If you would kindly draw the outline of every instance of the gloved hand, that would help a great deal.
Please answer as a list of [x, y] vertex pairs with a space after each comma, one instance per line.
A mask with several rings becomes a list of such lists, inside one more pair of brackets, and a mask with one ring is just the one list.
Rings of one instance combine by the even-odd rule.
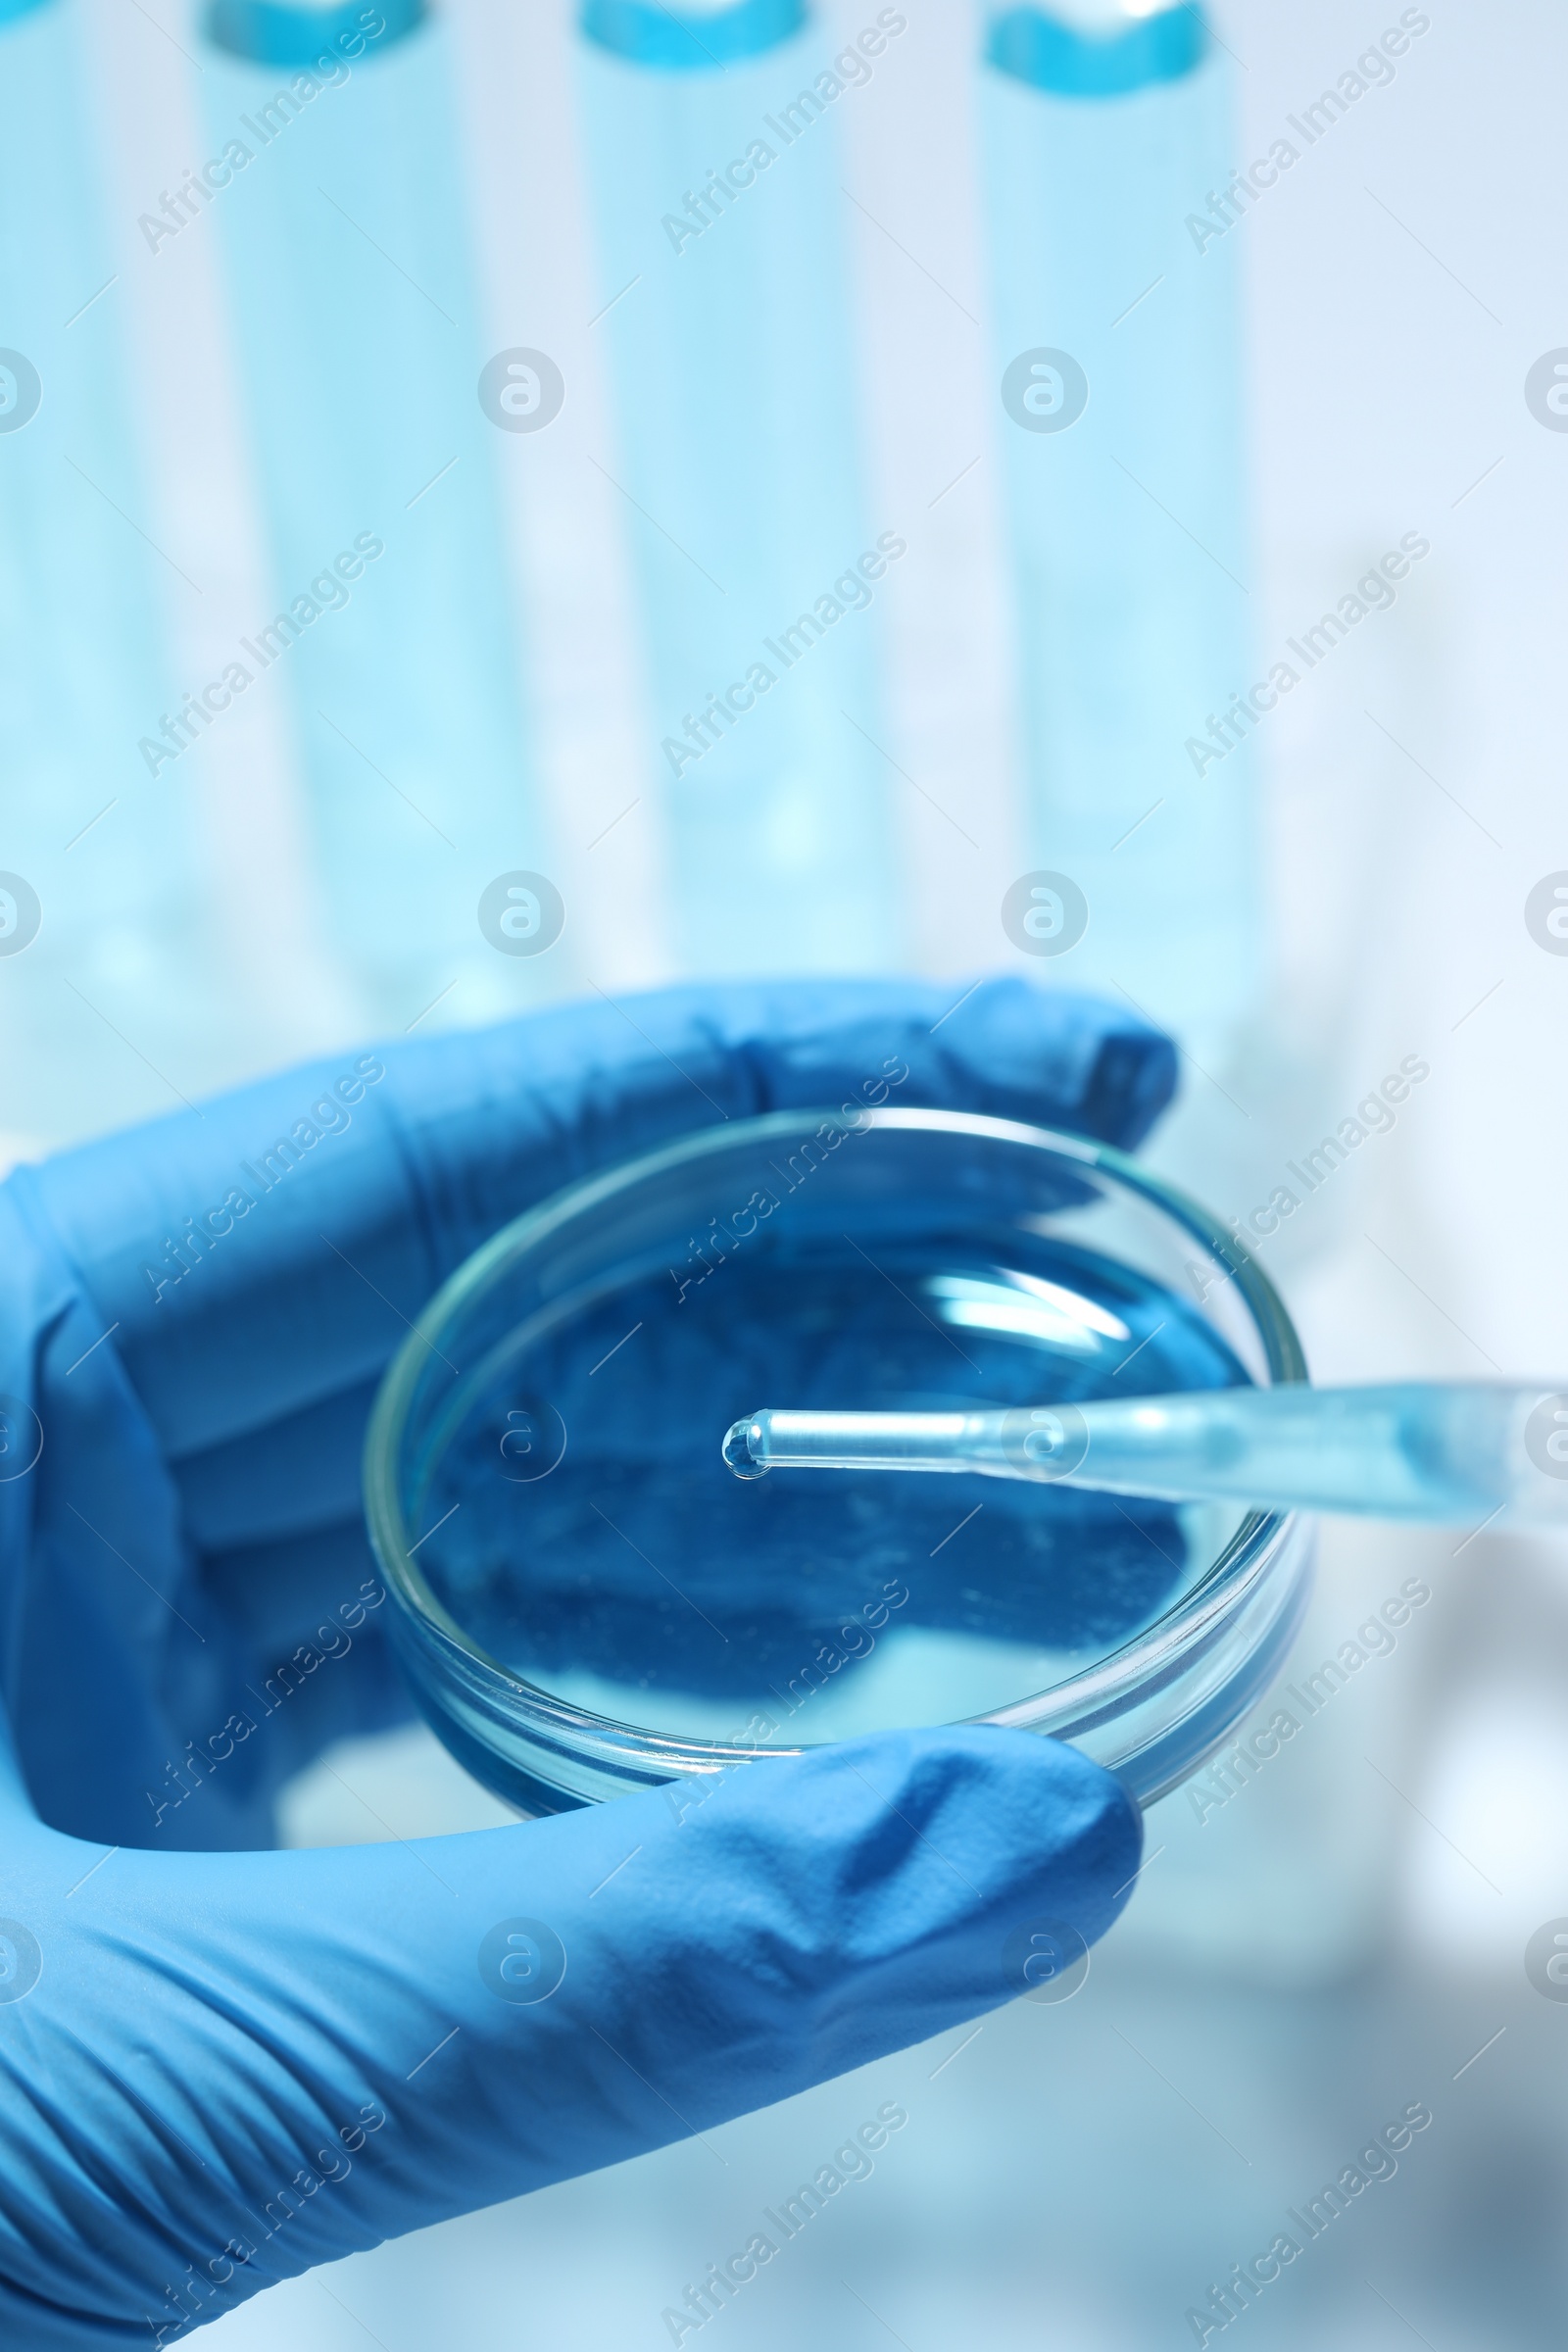
[[[358, 1451], [372, 1388], [418, 1306], [478, 1242], [565, 1181], [717, 1117], [838, 1100], [894, 1054], [910, 1065], [903, 1101], [980, 1108], [1136, 1143], [1172, 1091], [1170, 1047], [1108, 1007], [1008, 982], [984, 987], [947, 1017], [948, 991], [857, 982], [679, 992], [336, 1059], [12, 1176], [0, 1201], [0, 2339], [21, 2348], [164, 2342], [278, 2278], [411, 2229], [659, 2146], [936, 2033], [1010, 1998], [1002, 1947], [1019, 1924], [1049, 1915], [1102, 1933], [1136, 1869], [1141, 1828], [1118, 1784], [1068, 1748], [990, 1728], [896, 1734], [748, 1768], [680, 1821], [659, 1791], [508, 1830], [326, 1852], [261, 1852], [276, 1787], [332, 1739], [399, 1721], [407, 1709], [380, 1630], [381, 1591], [359, 1524]], [[519, 2000], [484, 1945], [492, 1930], [520, 1916], [544, 1923], [565, 1955], [551, 1997]], [[316, 1662], [305, 1681], [268, 1678], [304, 1644]]]

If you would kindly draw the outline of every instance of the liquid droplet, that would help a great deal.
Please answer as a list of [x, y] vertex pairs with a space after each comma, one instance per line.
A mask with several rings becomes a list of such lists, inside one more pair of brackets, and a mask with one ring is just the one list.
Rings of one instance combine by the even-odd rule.
[[749, 1444], [749, 1433], [753, 1425], [749, 1417], [743, 1417], [732, 1424], [722, 1444], [722, 1458], [734, 1474], [741, 1479], [758, 1479], [765, 1474], [768, 1464], [754, 1460]]

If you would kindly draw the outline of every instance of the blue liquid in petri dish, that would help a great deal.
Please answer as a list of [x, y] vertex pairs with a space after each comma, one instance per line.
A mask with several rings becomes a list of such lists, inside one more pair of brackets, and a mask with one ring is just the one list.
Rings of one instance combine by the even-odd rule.
[[1146, 1630], [1207, 1574], [1246, 1516], [1241, 1507], [1187, 1506], [971, 1476], [789, 1472], [739, 1482], [719, 1454], [729, 1422], [765, 1403], [818, 1409], [944, 1409], [1246, 1385], [1250, 1375], [1212, 1327], [1179, 1295], [1114, 1259], [1011, 1226], [991, 1236], [872, 1238], [760, 1236], [681, 1296], [665, 1270], [566, 1306], [481, 1386], [435, 1467], [422, 1501], [419, 1562], [438, 1600], [470, 1638], [511, 1672], [584, 1711], [671, 1737], [789, 1746], [991, 1713], [1085, 1670]]

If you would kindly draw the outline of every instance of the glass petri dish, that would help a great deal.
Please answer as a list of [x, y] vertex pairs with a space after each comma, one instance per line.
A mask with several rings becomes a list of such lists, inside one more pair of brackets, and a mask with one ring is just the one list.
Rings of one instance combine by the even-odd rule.
[[474, 1776], [524, 1813], [541, 1814], [898, 1726], [994, 1722], [1066, 1739], [1114, 1772], [1145, 1805], [1172, 1788], [1223, 1742], [1277, 1671], [1306, 1596], [1311, 1524], [1298, 1514], [1166, 1503], [976, 1476], [786, 1472], [738, 1481], [719, 1453], [731, 1421], [765, 1404], [827, 1409], [946, 1409], [1304, 1380], [1304, 1357], [1282, 1300], [1241, 1243], [1202, 1208], [1118, 1152], [1070, 1135], [966, 1113], [853, 1106], [734, 1121], [571, 1186], [498, 1233], [432, 1298], [385, 1376], [367, 1437], [368, 1526], [390, 1592], [389, 1624], [420, 1708], [444, 1743]]

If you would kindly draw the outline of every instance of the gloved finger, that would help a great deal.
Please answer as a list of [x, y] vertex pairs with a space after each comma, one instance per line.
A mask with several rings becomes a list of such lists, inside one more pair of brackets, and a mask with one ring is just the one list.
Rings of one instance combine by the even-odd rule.
[[[96, 2343], [132, 2317], [211, 2317], [259, 2286], [408, 2230], [607, 2164], [721, 2123], [983, 2013], [1027, 1988], [1029, 1953], [1094, 1941], [1119, 1910], [1138, 1864], [1142, 1826], [1120, 1784], [1074, 1751], [1020, 1732], [956, 1729], [898, 1735], [738, 1770], [685, 1813], [661, 1790], [514, 1831], [329, 1853], [174, 1859], [117, 1855], [71, 1901], [35, 1892], [38, 1939], [56, 1955], [29, 2001], [30, 2051], [47, 2060], [47, 2097], [19, 2081], [0, 2088], [8, 2160], [0, 2186], [0, 2277], [34, 2309], [59, 2303], [61, 2218], [86, 2214], [91, 2227], [66, 2277], [79, 2334], [29, 2333], [29, 2343]], [[80, 2187], [79, 2150], [91, 2149], [94, 2194]]]
[[[1049, 1119], [1124, 1143], [1136, 1142], [1171, 1093], [1174, 1065], [1170, 1045], [1131, 1016], [1094, 1001], [1002, 980], [979, 988], [956, 1007], [949, 988], [849, 981], [676, 991], [629, 1003], [569, 1006], [488, 1032], [411, 1043], [283, 1077], [17, 1176], [82, 1280], [90, 1309], [72, 1345], [85, 1346], [108, 1329], [168, 1457], [178, 1462], [374, 1378], [434, 1288], [481, 1239], [570, 1178], [701, 1125], [787, 1106], [865, 1099], [864, 1089], [896, 1083], [898, 1100]], [[294, 1474], [313, 1479], [308, 1439]]]

